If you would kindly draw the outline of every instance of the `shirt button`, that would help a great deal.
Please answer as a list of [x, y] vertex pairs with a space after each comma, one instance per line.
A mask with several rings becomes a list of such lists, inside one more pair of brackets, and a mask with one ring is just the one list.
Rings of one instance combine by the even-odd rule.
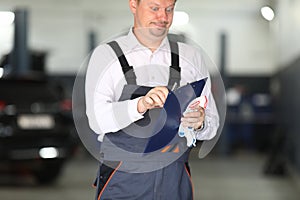
[[149, 62], [150, 63], [152, 63], [153, 55], [150, 55]]

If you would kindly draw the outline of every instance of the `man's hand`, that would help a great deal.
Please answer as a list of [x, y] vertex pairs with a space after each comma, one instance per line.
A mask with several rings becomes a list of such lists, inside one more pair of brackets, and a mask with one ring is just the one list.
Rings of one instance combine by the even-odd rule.
[[181, 122], [184, 127], [191, 127], [195, 129], [195, 130], [200, 129], [204, 121], [205, 117], [205, 111], [203, 107], [197, 106], [198, 107], [194, 110], [190, 112], [185, 113], [181, 119]]
[[169, 92], [167, 88], [167, 87], [162, 86], [158, 86], [150, 90], [146, 95], [139, 99], [137, 107], [139, 113], [143, 113], [150, 109], [161, 107], [163, 107]]

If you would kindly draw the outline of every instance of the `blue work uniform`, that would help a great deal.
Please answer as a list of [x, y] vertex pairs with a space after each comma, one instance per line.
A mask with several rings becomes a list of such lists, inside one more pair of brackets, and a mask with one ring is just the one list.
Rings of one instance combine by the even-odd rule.
[[[156, 123], [153, 117], [161, 113], [161, 109], [151, 109], [144, 114], [144, 118], [115, 133], [106, 133], [101, 145], [100, 152], [101, 156], [100, 165], [95, 184], [97, 189], [96, 200], [170, 200], [189, 200], [193, 199], [193, 192], [188, 161], [188, 157], [191, 149], [186, 146], [185, 138], [180, 138], [177, 133], [172, 140], [162, 148], [154, 152], [143, 154], [146, 147], [151, 136], [151, 127]], [[136, 84], [136, 77], [132, 66], [129, 65], [126, 58], [117, 42], [113, 41], [108, 43], [117, 55], [127, 83], [124, 87], [119, 101], [131, 99], [146, 95], [153, 87], [140, 86]], [[178, 50], [178, 43], [169, 40], [171, 51], [171, 56], [172, 60], [170, 69], [168, 89], [180, 83], [180, 72]]]

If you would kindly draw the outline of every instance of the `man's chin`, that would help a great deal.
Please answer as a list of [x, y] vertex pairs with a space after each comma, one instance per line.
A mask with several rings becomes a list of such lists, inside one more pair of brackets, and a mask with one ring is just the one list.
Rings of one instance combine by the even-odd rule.
[[156, 27], [154, 28], [150, 28], [149, 30], [152, 35], [158, 37], [162, 37], [166, 35], [168, 31], [168, 29], [166, 28], [160, 27]]

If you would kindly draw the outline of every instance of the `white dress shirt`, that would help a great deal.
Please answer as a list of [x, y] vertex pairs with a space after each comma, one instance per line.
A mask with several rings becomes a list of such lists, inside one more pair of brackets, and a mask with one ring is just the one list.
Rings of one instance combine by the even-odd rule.
[[[116, 55], [109, 45], [105, 44], [101, 44], [95, 49], [90, 59], [86, 75], [86, 110], [90, 127], [95, 133], [99, 134], [98, 140], [103, 141], [104, 134], [116, 132], [126, 127], [134, 122], [143, 118], [143, 114], [140, 114], [137, 110], [137, 105], [139, 98], [131, 100], [119, 101], [124, 85], [127, 84], [121, 67]], [[169, 79], [169, 73], [171, 62], [171, 56], [168, 38], [163, 40], [159, 48], [154, 52], [139, 43], [131, 28], [127, 36], [122, 36], [116, 39], [122, 50], [130, 66], [132, 66], [137, 77], [136, 81], [138, 85], [154, 87], [155, 86], [167, 86]], [[179, 50], [179, 61], [181, 69], [181, 77], [180, 86], [208, 77], [208, 80], [201, 95], [206, 95], [208, 99], [208, 104], [205, 113], [205, 126], [203, 130], [195, 132], [197, 140], [210, 140], [215, 136], [219, 125], [219, 117], [213, 97], [211, 93], [211, 82], [208, 71], [205, 66], [201, 55], [198, 49], [183, 43], [178, 42]]]

